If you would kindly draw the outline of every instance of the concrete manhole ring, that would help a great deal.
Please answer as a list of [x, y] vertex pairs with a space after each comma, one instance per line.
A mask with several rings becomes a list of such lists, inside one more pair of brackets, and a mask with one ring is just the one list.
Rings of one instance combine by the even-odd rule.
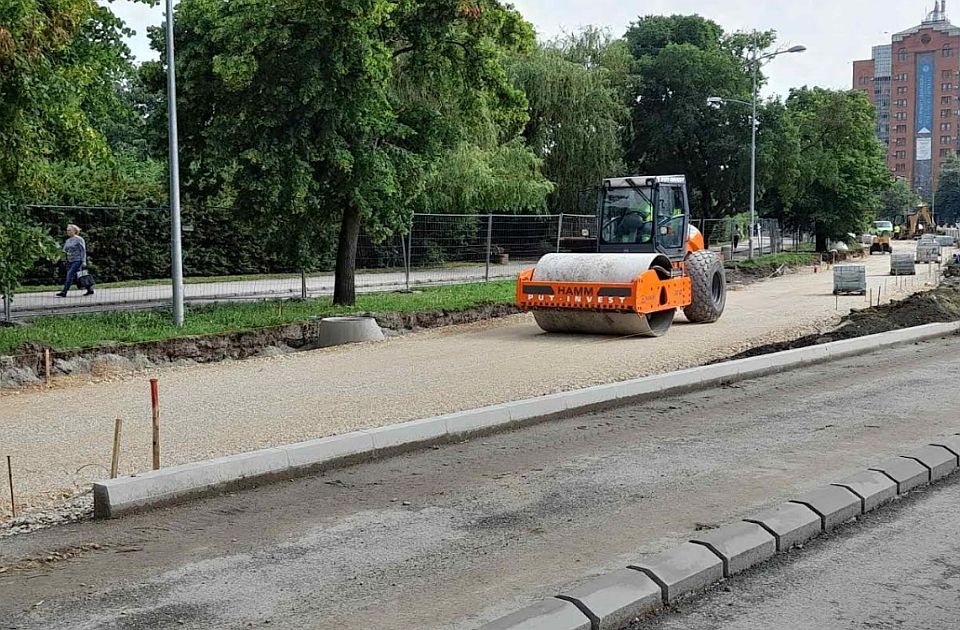
[[385, 337], [381, 329], [373, 317], [349, 316], [321, 318], [318, 343], [318, 347], [329, 347], [347, 344], [377, 341], [383, 341]]

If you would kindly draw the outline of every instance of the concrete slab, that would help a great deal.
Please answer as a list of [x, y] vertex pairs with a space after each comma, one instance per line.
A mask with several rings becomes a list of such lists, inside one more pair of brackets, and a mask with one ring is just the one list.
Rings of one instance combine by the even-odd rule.
[[860, 498], [849, 490], [835, 486], [826, 486], [807, 493], [790, 502], [808, 506], [820, 516], [823, 530], [827, 531], [853, 518], [862, 514], [862, 503]]
[[591, 620], [576, 607], [573, 603], [554, 598], [550, 598], [483, 626], [479, 630], [591, 630]]
[[957, 456], [950, 450], [941, 446], [932, 446], [928, 445], [902, 454], [903, 457], [915, 460], [930, 469], [930, 481], [933, 482], [941, 479], [953, 473], [958, 467]]
[[567, 408], [563, 394], [556, 394], [527, 400], [506, 404], [510, 411], [510, 415], [511, 421], [516, 422], [534, 419], [564, 412]]
[[932, 445], [940, 446], [947, 449], [958, 457], [958, 465], [960, 465], [960, 435], [954, 435], [935, 441]]
[[769, 509], [744, 519], [745, 522], [752, 523], [762, 526], [776, 538], [777, 552], [783, 552], [808, 541], [822, 533], [822, 521], [821, 516], [805, 505], [793, 503], [785, 503], [775, 508]]
[[369, 433], [361, 432], [354, 432], [346, 434], [293, 444], [281, 447], [287, 454], [288, 461], [291, 468], [307, 468], [373, 450], [373, 438]]
[[897, 494], [897, 484], [885, 475], [875, 471], [864, 471], [833, 485], [847, 489], [860, 497], [862, 502], [862, 509], [864, 513], [871, 511], [895, 498]]
[[595, 578], [558, 596], [574, 603], [591, 618], [594, 630], [617, 630], [627, 627], [635, 618], [661, 609], [663, 605], [661, 588], [650, 578], [642, 572], [630, 569], [623, 569], [612, 573]]
[[379, 450], [403, 446], [421, 442], [426, 442], [443, 437], [447, 434], [447, 424], [444, 418], [430, 418], [428, 419], [420, 420], [364, 431], [372, 437], [374, 449]]
[[894, 457], [868, 470], [882, 472], [898, 484], [898, 494], [903, 494], [915, 488], [929, 483], [931, 471], [916, 461], [900, 457]]
[[643, 572], [661, 587], [665, 604], [673, 602], [687, 594], [707, 587], [723, 578], [723, 564], [722, 559], [704, 546], [687, 542], [671, 550], [650, 556], [637, 563], [633, 564], [629, 568]]
[[723, 559], [724, 577], [730, 577], [770, 558], [776, 553], [776, 538], [759, 525], [742, 521], [713, 530], [698, 533], [690, 542], [704, 545]]
[[510, 423], [510, 410], [507, 404], [499, 405], [441, 416], [446, 424], [448, 435], [468, 434], [478, 431], [486, 430]]

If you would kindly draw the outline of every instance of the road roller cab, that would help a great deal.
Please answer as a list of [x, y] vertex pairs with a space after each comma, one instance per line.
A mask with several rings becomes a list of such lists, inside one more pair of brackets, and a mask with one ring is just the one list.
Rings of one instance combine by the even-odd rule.
[[677, 309], [682, 309], [690, 322], [712, 322], [718, 320], [725, 306], [726, 286], [722, 262], [717, 255], [706, 250], [702, 234], [690, 224], [686, 184], [684, 176], [657, 176], [606, 179], [601, 189], [598, 216], [597, 252], [592, 254], [549, 254], [541, 259], [535, 268], [520, 273], [517, 286], [517, 303], [522, 309], [532, 311], [540, 327], [548, 332], [661, 336], [671, 327]]

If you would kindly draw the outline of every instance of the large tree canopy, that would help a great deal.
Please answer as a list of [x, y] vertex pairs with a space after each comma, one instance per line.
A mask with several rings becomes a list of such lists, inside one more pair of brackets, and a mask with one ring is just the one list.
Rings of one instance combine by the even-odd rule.
[[[366, 0], [222, 2], [218, 0], [183, 0], [177, 9], [178, 69], [183, 94], [191, 95], [179, 107], [186, 189], [202, 198], [231, 190], [239, 207], [301, 257], [315, 252], [336, 233], [337, 245], [335, 301], [341, 305], [355, 302], [353, 272], [361, 224], [372, 235], [384, 235], [404, 227], [429, 175], [440, 177], [435, 164], [447, 152], [479, 151], [483, 159], [502, 159], [501, 147], [517, 136], [526, 120], [524, 95], [508, 83], [501, 56], [532, 46], [533, 30], [516, 12], [493, 0], [466, 3], [459, 0]], [[156, 89], [160, 72], [157, 65], [153, 74]]]
[[[749, 191], [750, 108], [733, 103], [717, 108], [707, 105], [708, 97], [720, 97], [750, 102], [752, 82], [750, 68], [745, 59], [748, 38], [741, 34], [727, 35], [718, 24], [697, 16], [651, 16], [642, 18], [631, 26], [626, 35], [630, 51], [637, 60], [639, 83], [632, 114], [632, 131], [628, 155], [633, 170], [661, 174], [686, 174], [690, 185], [693, 211], [701, 217], [709, 218], [742, 211], [746, 207]], [[762, 48], [773, 42], [771, 33], [758, 36], [758, 45]]]
[[873, 107], [864, 95], [858, 92], [851, 92], [804, 88], [792, 92], [785, 105], [781, 127], [790, 141], [778, 145], [780, 152], [770, 157], [771, 162], [779, 165], [778, 179], [770, 179], [766, 196], [772, 206], [780, 209], [781, 218], [794, 225], [806, 226], [815, 229], [818, 249], [826, 249], [828, 239], [845, 239], [848, 233], [859, 233], [875, 215], [880, 202], [880, 194], [890, 186], [890, 175], [886, 168], [883, 147], [875, 135], [875, 115]]

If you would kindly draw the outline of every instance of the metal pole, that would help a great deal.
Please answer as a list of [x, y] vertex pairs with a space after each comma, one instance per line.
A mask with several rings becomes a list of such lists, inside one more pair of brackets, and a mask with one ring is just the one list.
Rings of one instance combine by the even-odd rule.
[[492, 253], [492, 237], [493, 215], [489, 213], [488, 217], [486, 251], [485, 281], [489, 281], [490, 277], [490, 260]]
[[3, 299], [3, 305], [4, 317], [5, 321], [10, 322], [12, 319], [12, 299], [10, 295], [4, 294]]
[[758, 49], [757, 34], [754, 30], [753, 37], [752, 90], [752, 112], [751, 123], [752, 127], [751, 156], [751, 178], [750, 201], [750, 217], [749, 258], [754, 259], [754, 234], [756, 219], [756, 180], [757, 124], [757, 97], [758, 67], [759, 63], [758, 56]]
[[416, 214], [414, 214], [411, 220], [411, 224], [409, 236], [407, 240], [407, 252], [406, 256], [407, 264], [407, 290], [410, 291], [410, 275], [412, 268], [412, 257], [414, 226], [416, 218]]
[[560, 212], [558, 222], [557, 241], [557, 245], [556, 252], [558, 253], [560, 252], [562, 236], [563, 220], [563, 213]]
[[170, 189], [172, 278], [174, 321], [175, 326], [184, 326], [184, 295], [182, 257], [182, 247], [178, 145], [174, 41], [174, 21], [173, 0], [166, 0], [166, 39], [168, 95], [169, 151]]
[[406, 291], [410, 291], [410, 263], [409, 261], [405, 235], [401, 233], [400, 235], [403, 261], [405, 273], [405, 285]]
[[306, 274], [305, 269], [301, 268], [301, 300], [308, 300], [308, 292]]

